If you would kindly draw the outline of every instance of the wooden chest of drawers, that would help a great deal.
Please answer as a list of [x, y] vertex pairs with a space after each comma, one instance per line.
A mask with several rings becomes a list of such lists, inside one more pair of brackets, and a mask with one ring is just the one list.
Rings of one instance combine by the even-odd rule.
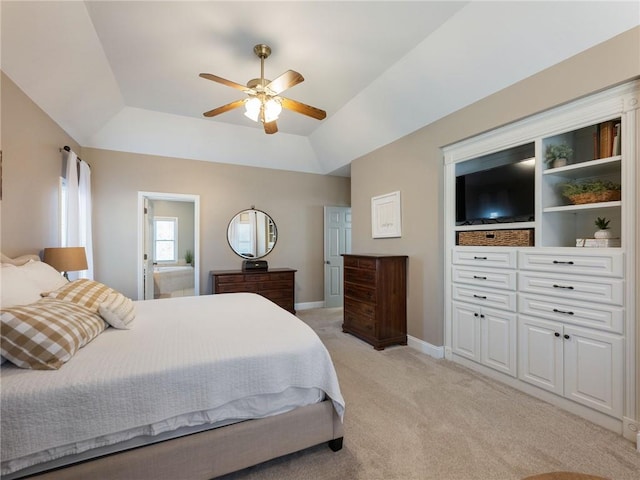
[[373, 345], [376, 350], [383, 350], [387, 345], [398, 344], [407, 345], [406, 318], [406, 256], [360, 255], [344, 254], [344, 314], [343, 331], [351, 334]]
[[245, 271], [237, 270], [211, 271], [213, 294], [224, 293], [250, 292], [259, 294], [272, 301], [286, 310], [295, 313], [294, 304], [294, 298], [295, 274], [296, 270], [287, 268], [276, 268], [266, 271]]

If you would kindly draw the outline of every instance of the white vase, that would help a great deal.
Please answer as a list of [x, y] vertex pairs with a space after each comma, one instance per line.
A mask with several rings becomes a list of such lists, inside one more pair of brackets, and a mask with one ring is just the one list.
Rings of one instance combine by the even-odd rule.
[[599, 239], [607, 239], [611, 238], [611, 231], [608, 229], [603, 229], [596, 231], [594, 234], [594, 238]]

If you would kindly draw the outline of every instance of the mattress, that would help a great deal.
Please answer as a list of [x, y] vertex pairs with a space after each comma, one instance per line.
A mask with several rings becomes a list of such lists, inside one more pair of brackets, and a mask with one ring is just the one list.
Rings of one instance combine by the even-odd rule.
[[246, 293], [185, 297], [136, 302], [137, 315], [131, 330], [108, 329], [80, 351], [58, 371], [23, 370], [7, 364], [2, 365], [1, 431], [3, 475], [43, 462], [146, 436], [151, 441], [157, 436], [183, 428], [204, 427], [278, 414], [329, 397], [341, 418], [345, 409], [334, 368], [327, 350], [314, 332], [297, 318], [259, 295]]

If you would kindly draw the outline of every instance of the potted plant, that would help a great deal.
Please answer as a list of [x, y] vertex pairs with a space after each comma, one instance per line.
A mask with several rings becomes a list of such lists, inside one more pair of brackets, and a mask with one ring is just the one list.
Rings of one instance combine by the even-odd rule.
[[594, 238], [599, 239], [606, 239], [611, 237], [611, 233], [609, 227], [610, 220], [608, 220], [604, 217], [597, 217], [595, 224], [598, 229], [594, 234]]
[[193, 255], [191, 250], [187, 249], [185, 253], [185, 263], [189, 265], [192, 265], [193, 261]]
[[572, 180], [561, 185], [562, 195], [568, 198], [572, 204], [584, 204], [601, 202], [616, 201], [620, 200], [621, 196], [621, 185], [610, 181], [598, 179], [588, 179], [584, 180]]
[[566, 143], [560, 144], [553, 144], [547, 145], [545, 156], [545, 162], [547, 165], [547, 167], [557, 168], [563, 166], [565, 166], [570, 159], [573, 154], [572, 148]]

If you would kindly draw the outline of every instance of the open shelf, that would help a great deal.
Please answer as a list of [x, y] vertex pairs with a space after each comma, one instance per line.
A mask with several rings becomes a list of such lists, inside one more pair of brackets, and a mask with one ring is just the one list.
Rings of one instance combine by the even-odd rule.
[[543, 211], [545, 213], [558, 212], [568, 212], [584, 210], [601, 209], [605, 208], [620, 207], [623, 203], [620, 201], [613, 201], [611, 202], [602, 202], [586, 204], [574, 205], [568, 205], [549, 207], [544, 208]]

